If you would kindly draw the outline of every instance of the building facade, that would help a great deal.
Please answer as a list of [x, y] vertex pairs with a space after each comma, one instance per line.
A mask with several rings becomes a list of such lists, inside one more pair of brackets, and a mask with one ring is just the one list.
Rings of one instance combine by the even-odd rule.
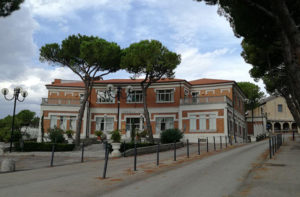
[[[184, 132], [184, 138], [194, 142], [201, 138], [216, 136], [231, 136], [235, 136], [239, 141], [246, 136], [246, 127], [244, 113], [244, 94], [234, 81], [227, 80], [201, 79], [192, 81], [188, 81], [181, 79], [162, 79], [150, 86], [147, 92], [147, 103], [151, 121], [154, 137], [158, 138], [163, 130], [171, 128], [177, 128]], [[144, 115], [143, 102], [143, 97], [140, 85], [141, 80], [137, 79], [113, 79], [105, 80], [95, 81], [89, 101], [86, 104], [81, 131], [81, 138], [94, 137], [95, 130], [101, 130], [107, 134], [116, 129], [121, 130], [123, 138], [129, 138], [132, 128], [141, 131], [146, 128]], [[43, 126], [45, 131], [50, 128], [58, 127], [64, 130], [75, 130], [78, 113], [82, 96], [84, 92], [84, 87], [82, 82], [78, 81], [55, 79], [53, 83], [46, 86], [48, 93], [48, 98], [43, 98], [41, 106], [41, 116], [44, 116]], [[116, 97], [118, 88], [121, 92], [120, 103]], [[112, 90], [109, 95], [107, 92], [108, 87]], [[132, 91], [127, 91], [130, 85]]]
[[[280, 96], [271, 96], [267, 98], [263, 100], [262, 99], [260, 106], [258, 107], [253, 110], [254, 126], [261, 124], [262, 120], [266, 119], [265, 120], [264, 127], [262, 128], [268, 129], [272, 132], [282, 132], [295, 131], [299, 130], [290, 111], [284, 98]], [[252, 122], [252, 114], [250, 110], [248, 113], [249, 115], [248, 122]], [[253, 127], [248, 125], [248, 129], [251, 133], [252, 128]]]

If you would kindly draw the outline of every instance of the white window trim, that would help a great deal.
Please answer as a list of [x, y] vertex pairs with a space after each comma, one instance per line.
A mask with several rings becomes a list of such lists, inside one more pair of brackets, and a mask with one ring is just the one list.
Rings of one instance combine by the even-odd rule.
[[[155, 89], [155, 97], [156, 103], [174, 103], [175, 101], [175, 97], [174, 99], [175, 95], [175, 88], [162, 88], [158, 89]], [[158, 101], [157, 98], [157, 91], [159, 91], [160, 90], [173, 90], [173, 100], [169, 101]]]
[[[191, 130], [190, 128], [190, 132], [195, 132], [199, 133], [204, 132], [216, 132], [217, 130], [217, 119], [219, 118], [218, 113], [218, 112], [198, 112], [193, 113], [188, 113], [188, 118], [186, 119], [190, 120], [191, 118], [191, 116], [197, 116], [198, 114], [198, 117], [196, 117], [196, 125], [197, 125], [197, 119], [199, 121], [199, 129], [197, 131], [197, 126], [196, 127], [196, 130]], [[209, 120], [209, 124], [210, 122], [210, 117], [208, 117], [205, 115], [215, 115], [216, 123], [216, 129], [209, 129], [211, 128], [207, 129], [203, 130], [204, 129], [200, 129], [201, 125], [200, 127], [200, 122], [201, 116], [205, 116], [205, 123], [205, 127], [207, 126], [206, 121], [207, 120]]]
[[[100, 91], [104, 92], [106, 90], [104, 89], [96, 89], [96, 103], [99, 104], [115, 104], [116, 102], [116, 98], [112, 98], [112, 101], [110, 102], [100, 102], [98, 99], [98, 91]], [[116, 94], [116, 90], [113, 95], [112, 93], [113, 96], [117, 95]]]
[[141, 91], [142, 93], [142, 101], [138, 102], [128, 102], [127, 97], [128, 99], [128, 94], [126, 94], [126, 103], [130, 104], [139, 103], [143, 103], [143, 93], [141, 89], [134, 89], [131, 91]]

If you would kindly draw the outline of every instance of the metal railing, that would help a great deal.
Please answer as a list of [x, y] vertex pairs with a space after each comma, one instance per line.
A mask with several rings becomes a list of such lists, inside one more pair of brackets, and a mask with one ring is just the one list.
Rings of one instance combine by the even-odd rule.
[[80, 105], [80, 100], [78, 99], [67, 99], [51, 98], [42, 98], [42, 105]]
[[200, 104], [217, 103], [227, 103], [231, 105], [232, 105], [232, 101], [226, 96], [211, 96], [207, 97], [202, 97], [186, 98], [180, 99], [180, 104], [183, 105], [195, 105]]

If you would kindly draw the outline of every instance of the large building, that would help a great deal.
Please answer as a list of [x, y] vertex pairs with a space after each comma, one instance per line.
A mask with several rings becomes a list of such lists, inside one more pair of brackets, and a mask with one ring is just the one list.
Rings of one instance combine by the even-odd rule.
[[[184, 137], [192, 142], [196, 142], [198, 138], [203, 138], [215, 136], [219, 139], [219, 136], [236, 136], [236, 140], [241, 140], [246, 137], [246, 127], [244, 113], [244, 94], [237, 85], [235, 81], [228, 80], [202, 79], [192, 81], [188, 81], [181, 79], [162, 79], [150, 86], [147, 92], [147, 101], [154, 137], [159, 137], [162, 131], [171, 128], [178, 128], [184, 132]], [[94, 137], [95, 130], [101, 130], [108, 134], [113, 130], [118, 129], [123, 133], [123, 138], [130, 138], [130, 131], [133, 129], [143, 130], [145, 127], [145, 119], [143, 113], [143, 97], [140, 85], [141, 79], [111, 79], [105, 80], [95, 81], [89, 101], [86, 104], [81, 131], [81, 138], [90, 137]], [[56, 78], [52, 84], [46, 85], [48, 92], [48, 98], [43, 98], [41, 106], [41, 116], [44, 116], [43, 126], [45, 131], [50, 128], [58, 127], [65, 130], [70, 129], [75, 131], [77, 117], [84, 90], [83, 82], [57, 79]], [[120, 102], [117, 101], [116, 94], [118, 88], [121, 92]], [[111, 94], [107, 94], [107, 86], [114, 90]], [[132, 86], [132, 91], [127, 91], [128, 86]]]
[[[284, 98], [280, 96], [271, 96], [262, 100], [260, 106], [254, 109], [253, 111], [253, 115], [254, 123], [252, 128], [252, 112], [250, 111], [248, 112], [249, 116], [248, 121], [249, 122], [248, 126], [248, 130], [250, 134], [253, 132], [253, 127], [254, 129], [254, 133], [259, 131], [259, 127], [264, 129], [268, 128], [271, 132], [285, 132], [294, 130], [295, 131], [299, 130], [290, 111]], [[262, 127], [262, 123], [264, 123]]]

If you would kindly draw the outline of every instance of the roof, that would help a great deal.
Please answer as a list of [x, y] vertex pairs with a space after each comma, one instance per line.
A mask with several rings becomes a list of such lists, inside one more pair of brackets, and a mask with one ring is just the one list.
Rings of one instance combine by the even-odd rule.
[[216, 84], [225, 83], [236, 82], [232, 80], [213, 79], [203, 78], [201, 79], [190, 81], [189, 82], [190, 84], [195, 85], [201, 85]]
[[[94, 84], [123, 84], [121, 83], [129, 84], [133, 84], [142, 82], [143, 79], [110, 79], [106, 80], [100, 80], [94, 81]], [[66, 87], [84, 87], [84, 83], [81, 81], [75, 81], [65, 80], [67, 81], [55, 79], [53, 83], [52, 81], [52, 84], [48, 84], [47, 86]], [[177, 82], [186, 81], [183, 79], [169, 79], [165, 78], [156, 82], [156, 83], [173, 82]]]

